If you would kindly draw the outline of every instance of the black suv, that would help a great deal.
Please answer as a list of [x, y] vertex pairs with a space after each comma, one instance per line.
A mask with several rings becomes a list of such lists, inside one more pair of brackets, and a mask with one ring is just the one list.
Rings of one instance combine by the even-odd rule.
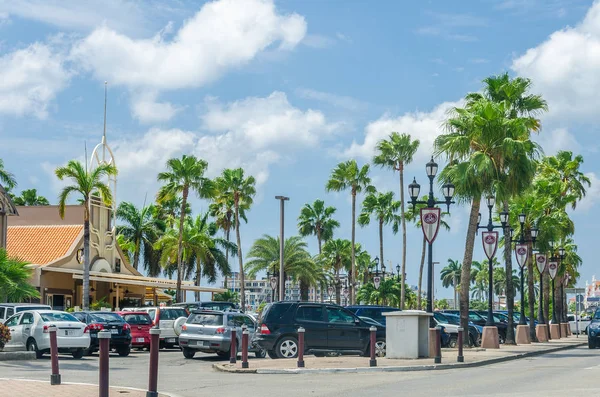
[[587, 329], [588, 331], [588, 346], [591, 350], [600, 346], [600, 308], [595, 310], [595, 314]]
[[114, 349], [121, 356], [129, 356], [131, 348], [131, 327], [119, 314], [110, 312], [98, 311], [91, 311], [89, 312], [76, 312], [72, 313], [78, 320], [86, 324], [86, 328], [90, 335], [90, 347], [86, 350], [85, 354], [90, 355], [99, 350], [98, 331], [107, 330], [111, 332], [110, 349]]
[[[292, 358], [298, 355], [298, 328], [302, 326], [305, 330], [305, 352], [320, 356], [330, 352], [342, 354], [355, 354], [370, 355], [370, 325], [345, 308], [336, 305], [325, 303], [295, 302], [277, 302], [266, 306], [258, 322], [260, 326], [252, 342], [266, 350], [270, 358]], [[377, 330], [376, 350], [379, 356], [385, 356], [385, 329]]]

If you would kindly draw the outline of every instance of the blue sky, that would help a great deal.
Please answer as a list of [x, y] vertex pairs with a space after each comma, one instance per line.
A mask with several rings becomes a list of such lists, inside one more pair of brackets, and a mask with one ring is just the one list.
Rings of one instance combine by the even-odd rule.
[[[326, 194], [324, 185], [334, 164], [353, 157], [361, 164], [371, 159], [375, 142], [394, 131], [409, 133], [423, 142], [413, 164], [407, 167], [406, 180], [415, 176], [425, 186], [424, 166], [446, 111], [468, 92], [480, 89], [482, 78], [505, 71], [534, 79], [534, 92], [543, 94], [550, 104], [539, 140], [548, 155], [564, 148], [585, 155], [584, 171], [597, 183], [598, 115], [600, 80], [600, 2], [577, 0], [525, 0], [362, 2], [317, 1], [223, 0], [212, 2], [151, 2], [116, 0], [93, 2], [24, 0], [20, 2], [0, 1], [0, 156], [19, 181], [17, 191], [34, 187], [54, 203], [61, 185], [53, 175], [53, 168], [83, 154], [84, 142], [91, 148], [100, 140], [102, 131], [103, 81], [108, 81], [108, 142], [114, 148], [119, 169], [118, 200], [142, 204], [145, 196], [152, 197], [157, 192], [156, 176], [168, 158], [190, 152], [208, 160], [210, 176], [217, 175], [223, 167], [243, 167], [259, 180], [256, 202], [242, 231], [243, 248], [246, 252], [253, 240], [263, 234], [277, 234], [279, 211], [274, 195], [289, 195], [286, 223], [287, 235], [295, 233], [295, 220], [302, 205], [321, 197], [338, 208], [339, 237], [350, 237], [350, 194]], [[592, 247], [597, 220], [599, 185], [594, 183], [587, 197], [573, 213], [585, 280], [596, 274]], [[452, 207], [451, 233], [439, 233], [433, 257], [444, 264], [448, 258], [462, 259], [468, 207]], [[422, 231], [409, 226], [407, 271], [408, 281], [416, 285]], [[397, 174], [373, 167], [372, 176], [377, 189], [398, 192]], [[402, 237], [385, 232], [385, 256], [394, 266], [400, 262]], [[375, 226], [358, 229], [357, 240], [375, 255], [379, 248]], [[193, 201], [194, 211], [206, 210], [206, 202]], [[310, 248], [316, 252], [316, 239], [308, 238]], [[438, 295], [450, 297], [451, 292], [438, 288]], [[484, 258], [478, 246], [474, 259]]]

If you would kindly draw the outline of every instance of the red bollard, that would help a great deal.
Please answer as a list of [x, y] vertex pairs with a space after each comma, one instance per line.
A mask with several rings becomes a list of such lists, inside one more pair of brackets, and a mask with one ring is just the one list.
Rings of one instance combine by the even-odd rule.
[[236, 362], [237, 354], [236, 347], [237, 341], [236, 334], [236, 330], [234, 327], [231, 331], [230, 353], [230, 364], [235, 364]]
[[458, 329], [458, 351], [457, 362], [464, 362], [463, 347], [463, 334], [464, 330], [461, 326]]
[[48, 327], [50, 342], [51, 363], [52, 371], [50, 380], [52, 385], [61, 385], [61, 376], [59, 372], [58, 352], [57, 339], [57, 334], [56, 336], [57, 328], [54, 324]]
[[152, 328], [150, 331], [150, 353], [149, 376], [149, 383], [148, 390], [145, 397], [158, 397], [157, 387], [158, 371], [159, 346], [160, 340], [160, 329], [156, 328]]
[[299, 368], [303, 368], [305, 367], [304, 356], [304, 342], [305, 330], [303, 327], [299, 327], [298, 332], [298, 358], [297, 367]]
[[377, 366], [376, 353], [376, 334], [377, 328], [373, 326], [371, 326], [369, 330], [370, 330], [370, 362], [369, 360], [370, 367], [375, 367]]
[[435, 343], [435, 352], [434, 363], [438, 364], [442, 362], [441, 349], [441, 329], [438, 325], [435, 329], [436, 340]]
[[246, 325], [242, 325], [242, 368], [249, 368], [248, 361], [248, 348], [249, 336], [249, 332]]
[[110, 342], [111, 334], [109, 330], [103, 330], [99, 332], [98, 331], [99, 347], [99, 397], [109, 397], [109, 362]]

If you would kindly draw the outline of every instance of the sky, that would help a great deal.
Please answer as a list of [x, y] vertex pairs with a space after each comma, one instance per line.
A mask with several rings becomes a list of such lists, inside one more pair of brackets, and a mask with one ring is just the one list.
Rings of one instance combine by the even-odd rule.
[[[422, 142], [412, 164], [406, 167], [406, 184], [415, 177], [426, 190], [425, 166], [448, 109], [459, 104], [466, 93], [481, 90], [483, 78], [504, 72], [533, 79], [532, 92], [542, 94], [551, 110], [542, 117], [543, 128], [537, 140], [548, 155], [567, 149], [584, 155], [583, 171], [593, 180], [587, 196], [571, 214], [576, 226], [575, 240], [583, 261], [580, 285], [600, 273], [594, 259], [600, 195], [598, 145], [600, 112], [600, 2], [581, 0], [382, 1], [217, 0], [208, 2], [112, 0], [93, 2], [47, 0], [0, 1], [0, 157], [19, 182], [16, 192], [33, 187], [55, 204], [61, 185], [53, 170], [73, 158], [83, 160], [85, 145], [90, 150], [101, 140], [103, 124], [104, 82], [108, 82], [107, 141], [114, 151], [119, 171], [117, 201], [130, 201], [139, 206], [154, 197], [159, 186], [155, 179], [168, 159], [190, 153], [209, 161], [208, 176], [215, 177], [224, 168], [242, 167], [257, 179], [257, 197], [241, 232], [244, 253], [259, 236], [279, 234], [279, 206], [274, 196], [287, 195], [285, 235], [297, 234], [296, 222], [301, 206], [320, 198], [337, 208], [336, 217], [341, 223], [335, 237], [351, 238], [350, 192], [327, 193], [324, 186], [335, 164], [353, 158], [361, 165], [372, 160], [375, 144], [393, 131], [409, 134]], [[451, 207], [450, 232], [440, 232], [434, 245], [434, 260], [441, 263], [436, 272], [450, 259], [463, 260], [468, 205]], [[407, 282], [417, 284], [422, 232], [408, 224]], [[391, 171], [372, 166], [371, 175], [378, 190], [399, 193], [398, 176]], [[401, 260], [401, 235], [388, 230], [384, 234], [385, 261], [395, 267]], [[357, 241], [375, 256], [378, 251], [377, 227], [357, 228]], [[206, 211], [207, 202], [193, 198], [194, 212]], [[436, 286], [436, 296], [450, 298], [453, 292]], [[477, 244], [473, 259], [484, 259], [483, 249]], [[306, 238], [312, 252], [317, 253], [316, 238]]]

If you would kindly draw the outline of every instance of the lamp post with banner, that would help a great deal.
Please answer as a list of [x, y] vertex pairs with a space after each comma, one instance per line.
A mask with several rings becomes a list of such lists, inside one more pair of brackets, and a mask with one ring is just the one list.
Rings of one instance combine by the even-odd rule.
[[555, 278], [557, 274], [558, 268], [558, 262], [555, 260], [557, 259], [553, 254], [548, 265], [548, 270], [552, 283], [552, 301], [553, 305], [552, 312], [552, 322], [550, 325], [550, 335], [552, 339], [560, 339], [560, 327], [558, 319], [556, 315], [555, 292]]
[[[540, 280], [539, 295], [540, 295], [538, 312], [538, 324], [536, 327], [536, 335], [539, 342], [547, 342], [549, 338], [548, 330], [548, 326], [544, 317], [544, 313], [543, 308], [544, 304], [543, 291], [543, 277], [546, 270], [548, 266], [547, 263], [547, 255], [540, 253], [535, 253], [535, 260], [536, 266], [540, 276]], [[520, 315], [523, 317], [523, 313]]]
[[482, 233], [482, 240], [484, 251], [489, 263], [488, 270], [488, 310], [487, 319], [482, 336], [482, 348], [499, 348], [499, 340], [498, 329], [495, 325], [493, 311], [493, 261], [498, 245], [499, 233], [493, 229], [500, 228], [506, 228], [508, 221], [508, 212], [504, 211], [500, 212], [501, 225], [494, 225], [492, 221], [492, 213], [495, 203], [495, 196], [489, 195], [486, 199], [487, 206], [489, 211], [489, 217], [487, 225], [483, 226], [478, 225], [481, 220], [481, 213], [478, 218], [477, 230], [486, 229]]
[[[445, 201], [436, 201], [434, 197], [433, 187], [433, 183], [438, 170], [438, 165], [433, 158], [426, 164], [426, 173], [429, 180], [429, 192], [427, 201], [419, 201], [420, 186], [416, 181], [415, 177], [408, 187], [409, 195], [411, 199], [410, 204], [415, 208], [416, 204], [424, 204], [428, 207], [420, 209], [420, 218], [423, 232], [428, 245], [428, 266], [427, 289], [427, 300], [426, 311], [433, 314], [433, 255], [432, 250], [435, 239], [439, 230], [441, 211], [436, 205], [441, 204], [446, 204], [449, 213], [449, 206], [455, 202], [452, 200], [455, 190], [455, 186], [449, 182], [445, 183], [442, 187], [442, 192], [445, 198]], [[435, 328], [436, 324], [432, 316], [430, 319], [430, 328]]]
[[332, 297], [335, 291], [335, 289], [334, 287], [330, 285], [327, 290], [329, 297], [329, 301], [331, 304], [332, 300]]
[[563, 246], [558, 249], [559, 255], [558, 257], [559, 261], [559, 267], [563, 268], [564, 272], [563, 276], [559, 279], [560, 295], [559, 313], [558, 317], [561, 324], [561, 337], [565, 337], [567, 336], [566, 332], [569, 326], [567, 319], [566, 312], [564, 297], [564, 285], [566, 284], [567, 280], [568, 273], [566, 271], [566, 266], [563, 266], [564, 261], [565, 257], [565, 250]]

